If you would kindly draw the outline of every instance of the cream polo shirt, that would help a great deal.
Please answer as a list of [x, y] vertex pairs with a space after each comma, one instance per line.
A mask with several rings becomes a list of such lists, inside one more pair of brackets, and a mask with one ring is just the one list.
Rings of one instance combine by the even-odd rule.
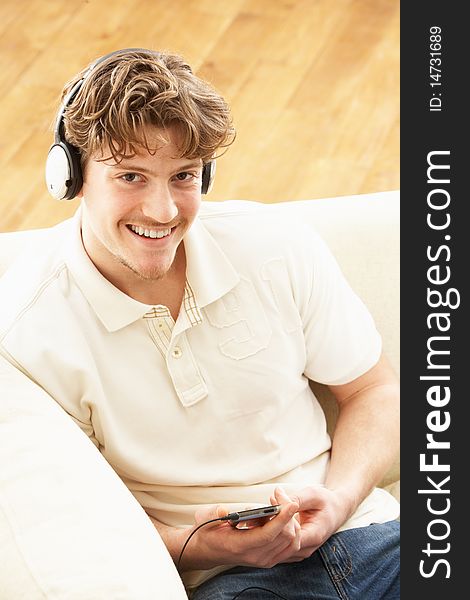
[[[368, 311], [346, 282], [325, 244], [311, 228], [275, 210], [275, 206], [239, 201], [203, 204], [200, 214], [184, 239], [187, 262], [185, 300], [175, 323], [165, 307], [144, 305], [119, 291], [98, 272], [82, 248], [79, 214], [51, 229], [48, 240], [27, 250], [0, 280], [2, 311], [0, 318], [0, 351], [46, 390], [87, 433], [148, 513], [169, 526], [192, 526], [194, 511], [208, 504], [225, 503], [233, 510], [268, 503], [273, 488], [281, 483], [287, 490], [325, 481], [330, 445], [324, 415], [308, 384], [308, 378], [327, 384], [344, 384], [364, 373], [378, 361], [382, 344]], [[398, 517], [398, 504], [390, 494], [376, 488], [342, 529], [386, 521]], [[189, 576], [189, 586], [209, 576], [206, 572]]]

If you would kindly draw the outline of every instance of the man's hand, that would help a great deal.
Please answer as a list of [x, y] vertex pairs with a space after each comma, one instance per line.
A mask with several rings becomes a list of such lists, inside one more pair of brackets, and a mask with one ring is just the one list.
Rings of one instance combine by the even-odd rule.
[[[181, 559], [180, 570], [207, 569], [222, 565], [268, 568], [285, 561], [300, 550], [301, 526], [295, 516], [298, 510], [298, 505], [281, 492], [278, 497], [283, 499], [275, 502], [282, 504], [279, 514], [263, 525], [247, 529], [236, 529], [227, 522], [215, 522], [201, 528], [189, 542]], [[211, 519], [224, 516], [229, 512], [224, 506], [218, 505], [196, 512], [194, 528], [183, 530], [165, 526], [152, 519], [176, 563], [184, 543], [195, 528], [202, 523]]]
[[[290, 495], [290, 500], [299, 505], [299, 511], [296, 517], [300, 527], [300, 547], [289, 556], [278, 562], [297, 562], [312, 555], [348, 518], [350, 511], [350, 502], [338, 491], [332, 491], [320, 485], [313, 485], [304, 488]], [[277, 487], [271, 499], [272, 504], [279, 503], [282, 497], [286, 501], [286, 493], [281, 489]]]

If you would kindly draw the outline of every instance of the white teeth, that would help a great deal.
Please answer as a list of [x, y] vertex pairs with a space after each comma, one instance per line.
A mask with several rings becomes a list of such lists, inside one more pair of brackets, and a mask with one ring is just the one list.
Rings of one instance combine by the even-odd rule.
[[139, 226], [130, 225], [130, 229], [134, 232], [141, 236], [147, 237], [155, 239], [156, 238], [162, 238], [168, 236], [171, 232], [171, 228], [163, 230], [157, 230], [145, 229]]

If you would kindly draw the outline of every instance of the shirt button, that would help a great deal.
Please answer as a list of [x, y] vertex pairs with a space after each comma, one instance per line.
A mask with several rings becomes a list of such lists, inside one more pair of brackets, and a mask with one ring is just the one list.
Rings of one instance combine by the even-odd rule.
[[181, 348], [176, 346], [172, 351], [172, 356], [175, 358], [179, 358], [182, 356], [182, 352]]

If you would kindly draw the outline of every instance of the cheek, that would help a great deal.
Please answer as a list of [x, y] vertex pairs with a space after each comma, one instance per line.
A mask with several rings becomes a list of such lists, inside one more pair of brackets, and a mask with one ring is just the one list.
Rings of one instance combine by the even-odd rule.
[[95, 238], [104, 246], [112, 245], [117, 235], [116, 223], [119, 221], [120, 213], [115, 211], [115, 207], [113, 207], [105, 201], [104, 196], [98, 196], [93, 195], [93, 197], [84, 197], [83, 202], [87, 216], [86, 221], [90, 230]]
[[120, 194], [110, 189], [110, 186], [104, 185], [97, 185], [87, 192], [86, 186], [84, 189], [83, 201], [87, 208], [89, 214], [92, 219], [99, 222], [105, 226], [115, 223], [126, 216], [132, 210], [133, 206], [129, 201], [129, 197], [124, 194]]
[[179, 212], [181, 216], [183, 216], [189, 220], [194, 220], [198, 213], [201, 205], [201, 197], [200, 193], [192, 193], [194, 194], [189, 194], [185, 197], [182, 200], [179, 204]]

